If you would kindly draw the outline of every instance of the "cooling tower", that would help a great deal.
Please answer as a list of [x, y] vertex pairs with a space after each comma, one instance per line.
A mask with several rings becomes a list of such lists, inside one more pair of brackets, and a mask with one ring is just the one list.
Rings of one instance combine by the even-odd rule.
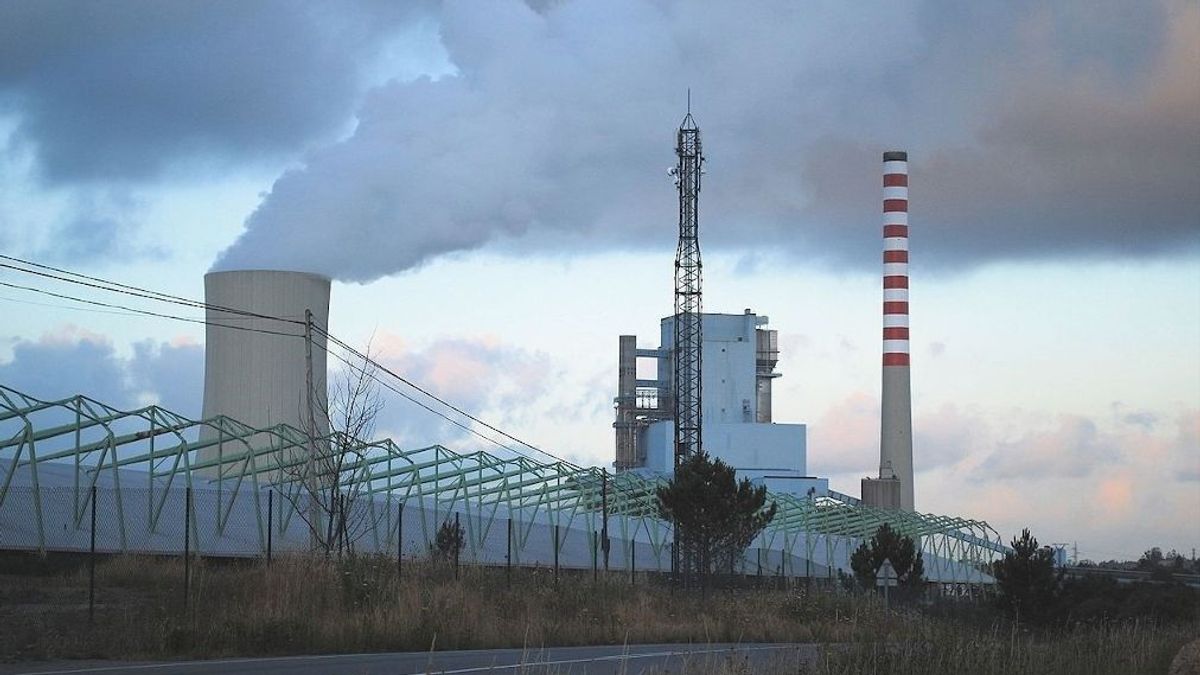
[[[307, 309], [312, 312], [315, 325], [327, 328], [330, 294], [330, 279], [319, 275], [285, 271], [240, 270], [208, 273], [205, 277], [207, 313], [203, 418], [225, 415], [259, 429], [283, 423], [302, 429], [308, 429], [306, 408], [308, 368], [304, 321]], [[318, 331], [312, 336], [311, 367], [314, 400], [320, 405], [327, 398], [325, 341]], [[200, 440], [221, 443], [200, 449], [200, 463], [215, 460], [231, 444], [215, 428], [203, 428]], [[260, 471], [276, 463], [274, 456], [255, 459]], [[278, 318], [262, 318], [224, 311], [218, 307]], [[315, 415], [319, 434], [328, 432], [319, 415]]]

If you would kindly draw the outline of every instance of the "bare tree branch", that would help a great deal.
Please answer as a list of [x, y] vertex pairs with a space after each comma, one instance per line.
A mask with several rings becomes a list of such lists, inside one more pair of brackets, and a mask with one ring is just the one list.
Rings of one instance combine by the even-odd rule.
[[279, 471], [278, 480], [284, 488], [281, 493], [308, 528], [313, 549], [328, 555], [352, 553], [356, 542], [382, 517], [382, 512], [377, 514], [369, 494], [371, 475], [369, 461], [376, 420], [384, 405], [376, 380], [371, 346], [368, 342], [366, 360], [344, 359], [347, 364], [333, 379], [329, 392], [314, 392], [304, 399], [313, 402], [310, 410], [301, 409], [302, 431], [307, 439], [306, 447], [292, 449], [285, 458], [281, 452], [277, 456]]

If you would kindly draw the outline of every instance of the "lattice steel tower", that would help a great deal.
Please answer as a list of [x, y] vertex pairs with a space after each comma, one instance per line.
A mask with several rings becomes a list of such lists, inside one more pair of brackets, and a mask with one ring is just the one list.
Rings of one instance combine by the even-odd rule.
[[689, 109], [677, 132], [677, 165], [673, 169], [679, 200], [679, 237], [675, 265], [675, 294], [674, 341], [672, 354], [675, 425], [674, 439], [676, 465], [684, 457], [701, 451], [702, 338], [701, 257], [698, 240], [698, 198], [703, 170], [700, 131], [691, 114]]

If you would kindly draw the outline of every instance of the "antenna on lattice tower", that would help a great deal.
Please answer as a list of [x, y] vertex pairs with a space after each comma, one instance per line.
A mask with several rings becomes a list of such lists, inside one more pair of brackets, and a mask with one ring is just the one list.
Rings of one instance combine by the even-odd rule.
[[704, 159], [702, 154], [700, 131], [690, 111], [690, 88], [688, 94], [688, 111], [677, 131], [677, 163], [672, 172], [679, 197], [679, 235], [675, 265], [675, 287], [674, 342], [671, 356], [673, 380], [675, 462], [701, 451], [701, 423], [702, 298], [701, 293], [702, 269], [698, 235], [698, 203]]

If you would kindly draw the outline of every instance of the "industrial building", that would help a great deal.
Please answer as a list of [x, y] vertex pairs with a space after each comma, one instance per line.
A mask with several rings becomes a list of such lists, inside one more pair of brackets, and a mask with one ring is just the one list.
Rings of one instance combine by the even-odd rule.
[[[767, 328], [768, 320], [747, 309], [742, 315], [700, 313], [685, 345], [676, 340], [688, 302], [699, 312], [701, 291], [698, 273], [681, 287], [677, 271], [676, 315], [662, 319], [659, 348], [638, 348], [636, 336], [623, 335], [619, 337], [617, 395], [614, 400], [615, 469], [670, 476], [679, 456], [693, 451], [679, 445], [674, 427], [681, 408], [676, 391], [700, 396], [699, 425], [704, 441], [701, 450], [735, 468], [737, 475], [777, 492], [805, 496], [829, 495], [828, 480], [808, 474], [805, 424], [775, 424], [771, 391], [779, 356], [777, 331]], [[884, 509], [914, 511], [914, 492], [909, 337], [908, 156], [903, 150], [883, 153], [883, 304], [880, 453], [877, 476], [861, 480], [861, 500], [867, 505]], [[698, 175], [694, 184], [676, 180], [681, 206], [677, 270], [688, 265], [688, 255], [699, 268], [698, 224], [695, 218], [699, 188]], [[694, 146], [699, 149], [699, 133], [689, 115], [680, 131], [680, 164], [670, 175], [686, 176], [683, 129], [695, 134]], [[638, 360], [653, 362], [655, 378], [638, 379]], [[682, 376], [678, 361], [695, 361], [699, 368]]]
[[[747, 478], [776, 492], [803, 496], [828, 494], [828, 480], [807, 475], [805, 424], [774, 422], [772, 394], [773, 381], [783, 375], [775, 370], [779, 356], [777, 331], [768, 328], [768, 319], [747, 309], [741, 314], [702, 314], [702, 377], [705, 384], [701, 408], [704, 451], [735, 468], [739, 478]], [[674, 424], [671, 412], [672, 384], [670, 377], [674, 347], [674, 316], [661, 321], [661, 346], [653, 349], [637, 348], [635, 335], [619, 337], [618, 392], [615, 402], [616, 470], [669, 475], [674, 470]], [[652, 379], [636, 379], [637, 360], [652, 364], [657, 375]]]
[[[325, 410], [329, 301], [329, 279], [305, 273], [247, 270], [206, 275], [207, 334], [203, 416], [194, 420], [154, 405], [124, 411], [83, 395], [48, 401], [0, 384], [0, 549], [87, 551], [89, 513], [102, 508], [104, 529], [91, 531], [103, 552], [176, 552], [182, 540], [203, 556], [260, 556], [272, 549], [305, 551], [311, 544], [298, 507], [305, 482], [286, 470], [302, 462], [321, 463], [337, 449], [352, 450], [355, 460], [320, 479], [323, 486], [361, 496], [371, 515], [355, 546], [361, 552], [423, 555], [441, 523], [460, 519], [466, 532], [467, 561], [655, 571], [671, 570], [672, 527], [660, 518], [655, 495], [681, 458], [702, 450], [728, 461], [740, 475], [766, 487], [778, 513], [734, 567], [736, 572], [831, 579], [849, 570], [849, 554], [884, 522], [915, 541], [923, 552], [927, 580], [948, 584], [992, 583], [985, 566], [1005, 551], [999, 535], [984, 521], [914, 512], [907, 337], [907, 157], [885, 156], [884, 410], [879, 478], [863, 482], [863, 501], [830, 489], [826, 480], [809, 475], [805, 424], [776, 422], [772, 391], [779, 357], [778, 336], [764, 315], [703, 313], [697, 203], [704, 165], [699, 128], [689, 113], [677, 131], [677, 163], [670, 171], [679, 194], [680, 235], [675, 264], [675, 313], [662, 320], [658, 347], [639, 347], [634, 336], [619, 337], [615, 433], [617, 472], [557, 460], [539, 461], [521, 452], [454, 451], [437, 444], [407, 449], [387, 439], [357, 438], [330, 428], [318, 411]], [[639, 360], [655, 374], [639, 380]]]

